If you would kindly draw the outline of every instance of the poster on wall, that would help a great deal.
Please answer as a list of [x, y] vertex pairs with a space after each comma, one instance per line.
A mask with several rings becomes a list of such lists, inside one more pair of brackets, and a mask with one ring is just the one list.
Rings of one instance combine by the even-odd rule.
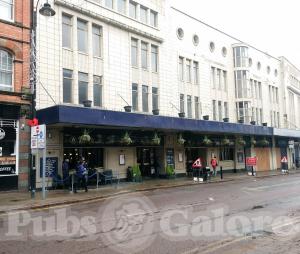
[[174, 149], [167, 149], [166, 153], [166, 157], [167, 165], [172, 165], [172, 166], [176, 165], [174, 163]]
[[[58, 172], [58, 157], [47, 157], [46, 160], [46, 167], [45, 176], [48, 177], [52, 177], [57, 176]], [[40, 173], [40, 177], [42, 177], [42, 172], [43, 158], [40, 158], [40, 164], [41, 168]]]

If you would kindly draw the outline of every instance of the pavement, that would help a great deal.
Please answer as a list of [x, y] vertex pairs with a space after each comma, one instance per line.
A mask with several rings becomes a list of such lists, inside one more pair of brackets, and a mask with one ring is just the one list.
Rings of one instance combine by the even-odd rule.
[[[282, 175], [280, 170], [275, 171], [271, 171], [257, 172], [257, 176], [249, 176], [246, 172], [238, 173], [223, 173], [223, 179], [221, 179], [220, 175], [213, 177], [207, 182], [204, 183], [194, 182], [192, 177], [178, 177], [174, 179], [160, 179], [146, 180], [140, 183], [124, 182], [120, 182], [119, 184], [101, 185], [98, 189], [92, 186], [87, 193], [79, 190], [76, 195], [68, 190], [63, 190], [59, 189], [55, 190], [47, 190], [46, 199], [42, 200], [41, 192], [36, 192], [34, 200], [31, 197], [31, 193], [24, 191], [14, 191], [0, 192], [0, 214], [5, 214], [12, 211], [25, 210], [35, 210], [64, 205], [70, 205], [79, 203], [96, 201], [100, 200], [104, 200], [108, 198], [135, 192], [142, 192], [160, 189], [174, 188], [178, 187], [205, 184], [213, 184], [234, 181], [246, 181], [255, 178], [262, 178]], [[288, 174], [295, 174], [300, 173], [300, 170], [290, 170]]]

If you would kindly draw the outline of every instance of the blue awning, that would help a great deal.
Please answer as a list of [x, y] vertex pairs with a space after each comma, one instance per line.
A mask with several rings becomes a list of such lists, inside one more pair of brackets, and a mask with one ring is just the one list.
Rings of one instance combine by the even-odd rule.
[[37, 111], [37, 116], [41, 124], [52, 125], [58, 124], [75, 125], [88, 125], [110, 127], [154, 129], [166, 131], [187, 131], [203, 133], [226, 134], [257, 135], [272, 136], [273, 132], [273, 128], [269, 127], [250, 125], [246, 124], [230, 123], [211, 121], [190, 119], [175, 117], [161, 116], [157, 116], [145, 114], [121, 112], [94, 108], [88, 108], [76, 106], [61, 105], [58, 105], [43, 109]]

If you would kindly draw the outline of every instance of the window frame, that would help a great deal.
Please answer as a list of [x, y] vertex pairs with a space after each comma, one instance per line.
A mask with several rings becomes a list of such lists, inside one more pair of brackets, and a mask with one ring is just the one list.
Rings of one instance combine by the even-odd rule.
[[3, 3], [3, 7], [5, 5], [11, 6], [10, 10], [11, 12], [11, 18], [7, 19], [3, 17], [0, 17], [0, 20], [5, 20], [10, 22], [14, 22], [15, 20], [15, 0], [11, 0], [11, 3], [7, 3], [3, 1], [0, 1], [1, 2]]
[[[146, 7], [142, 5], [140, 5], [140, 19], [139, 19], [141, 23], [146, 24], [150, 23], [149, 22], [148, 11], [149, 8]], [[142, 14], [141, 16], [142, 12], [141, 10], [145, 11], [146, 15], [145, 18], [146, 16], [146, 20], [144, 20], [146, 21], [142, 20]]]
[[[159, 50], [158, 46], [151, 44], [151, 68], [152, 72], [157, 73], [158, 73], [159, 65]], [[155, 68], [153, 68], [154, 66], [153, 67], [153, 62], [155, 59]], [[155, 51], [152, 50], [155, 49]], [[154, 57], [156, 58], [153, 58]]]
[[[78, 52], [86, 54], [88, 53], [88, 35], [89, 37], [88, 32], [88, 21], [87, 21], [77, 18], [77, 48]], [[80, 49], [79, 48], [79, 40], [80, 36], [79, 35], [79, 31], [84, 31], [85, 33], [84, 44], [85, 42], [85, 47], [84, 51]], [[83, 30], [83, 29], [79, 27], [79, 23], [85, 23], [86, 29]]]
[[[157, 28], [158, 26], [158, 13], [156, 11], [152, 10], [150, 10], [150, 26]], [[152, 17], [154, 17], [154, 21], [152, 24]]]
[[[1, 63], [3, 58], [1, 56], [1, 52], [5, 52], [7, 55], [7, 60], [6, 64], [7, 68], [5, 69], [0, 69], [0, 72], [4, 73], [9, 75], [10, 74], [11, 85], [4, 84], [0, 84], [0, 91], [7, 91], [12, 92], [15, 90], [14, 87], [14, 67], [15, 69], [14, 60], [14, 55], [8, 50], [4, 48], [0, 48], [0, 63]], [[9, 58], [11, 61], [11, 70], [9, 70]], [[9, 89], [4, 89], [7, 88]], [[1, 64], [0, 66], [1, 68]]]
[[[84, 72], [78, 72], [78, 104], [84, 104], [82, 103], [86, 100], [88, 100], [88, 96], [89, 96], [88, 92], [89, 82], [89, 74]], [[81, 103], [80, 99], [81, 95], [80, 97], [80, 91], [81, 85], [82, 85], [85, 84], [85, 87], [86, 97]], [[81, 75], [86, 77], [86, 80], [80, 79], [80, 77]]]
[[145, 85], [142, 85], [142, 110], [144, 113], [148, 113], [149, 111], [149, 86]]
[[[138, 97], [139, 93], [138, 91], [139, 85], [136, 83], [132, 83], [132, 107], [133, 111], [139, 111], [139, 95]], [[135, 99], [136, 97], [136, 106], [134, 103], [134, 94], [136, 94]], [[136, 87], [136, 89], [133, 88]]]
[[[152, 109], [155, 110], [159, 109], [159, 92], [158, 87], [152, 87]], [[157, 104], [157, 106], [155, 109], [155, 104]], [[156, 102], [156, 103], [153, 102], [157, 101]]]
[[[73, 103], [73, 99], [74, 99], [73, 95], [74, 85], [74, 71], [66, 68], [64, 68], [62, 69], [63, 73], [62, 72], [63, 76], [63, 88], [62, 86], [63, 91], [62, 96], [63, 94], [63, 103]], [[65, 83], [64, 84], [65, 79], [71, 81], [70, 90], [70, 101], [65, 101], [64, 96], [65, 95], [64, 91]], [[69, 77], [65, 76], [65, 72], [63, 71], [67, 71], [71, 73], [71, 77]]]
[[[137, 19], [137, 3], [133, 1], [130, 0], [129, 3], [129, 16], [130, 18]], [[130, 15], [133, 13], [131, 12], [132, 8], [130, 7], [134, 7], [134, 16]]]
[[[103, 83], [102, 85], [103, 80], [102, 76], [94, 75], [93, 76], [93, 100], [94, 106], [101, 107], [103, 107]], [[100, 102], [99, 105], [95, 105], [95, 100], [96, 102], [95, 97], [96, 99], [95, 94], [95, 87], [98, 86], [99, 86], [100, 90], [98, 91], [100, 91], [99, 102]], [[96, 83], [95, 78], [99, 78], [99, 82], [97, 82]]]
[[[62, 13], [62, 47], [67, 49], [71, 49], [72, 51], [73, 47], [73, 38], [72, 40], [73, 36], [73, 16], [70, 15], [66, 13]], [[69, 38], [70, 44], [69, 46], [65, 46], [64, 43], [64, 38], [63, 40], [65, 32], [63, 28], [64, 28], [64, 26], [68, 28], [69, 29], [71, 29], [67, 32], [69, 32]], [[69, 18], [70, 20], [70, 24], [65, 23], [64, 21], [64, 17]]]
[[[148, 58], [149, 48], [148, 49], [149, 43], [142, 41], [141, 42], [141, 68], [145, 70], [148, 70], [149, 66], [149, 62]], [[143, 61], [144, 53], [145, 54], [145, 58]], [[142, 46], [146, 46], [145, 48]], [[143, 65], [146, 64], [146, 66]]]

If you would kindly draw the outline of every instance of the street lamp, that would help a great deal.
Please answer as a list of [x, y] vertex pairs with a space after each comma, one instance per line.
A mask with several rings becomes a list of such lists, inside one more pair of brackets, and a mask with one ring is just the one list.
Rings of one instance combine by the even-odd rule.
[[[38, 0], [35, 6], [34, 5], [34, 0], [32, 0], [32, 23], [31, 46], [31, 50], [30, 67], [31, 69], [30, 78], [32, 94], [31, 101], [32, 115], [32, 119], [34, 119], [35, 121], [36, 115], [36, 82], [37, 84], [36, 75], [36, 41], [37, 19], [37, 10], [39, 3], [40, 0]], [[35, 195], [35, 182], [36, 184], [35, 178], [36, 172], [33, 168], [33, 155], [31, 151], [30, 158], [30, 188], [32, 199]], [[55, 11], [50, 7], [52, 6], [47, 2], [39, 9], [39, 13], [44, 16], [46, 17], [50, 17], [55, 15]]]
[[48, 0], [45, 4], [44, 2], [44, 5], [39, 11], [40, 14], [44, 16], [49, 16], [47, 17], [53, 16], [55, 15], [55, 11], [51, 8], [51, 6], [48, 2]]

